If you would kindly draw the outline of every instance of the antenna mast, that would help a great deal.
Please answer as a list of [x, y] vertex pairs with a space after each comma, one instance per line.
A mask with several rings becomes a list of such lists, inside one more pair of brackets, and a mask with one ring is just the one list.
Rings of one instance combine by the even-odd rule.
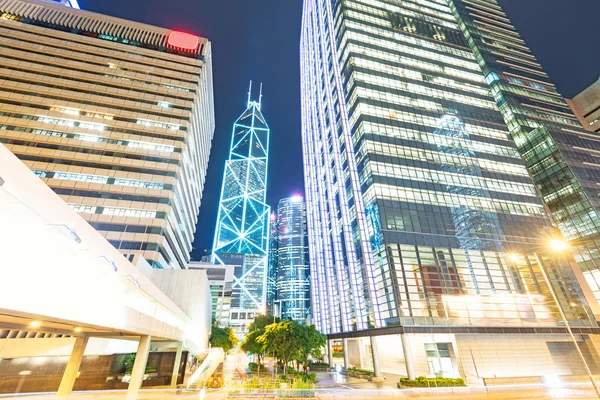
[[262, 87], [263, 85], [261, 81], [260, 86], [260, 92], [259, 97], [258, 108], [260, 111], [261, 107], [262, 93]]
[[250, 80], [248, 95], [247, 107], [250, 107], [251, 99], [252, 84], [252, 80]]

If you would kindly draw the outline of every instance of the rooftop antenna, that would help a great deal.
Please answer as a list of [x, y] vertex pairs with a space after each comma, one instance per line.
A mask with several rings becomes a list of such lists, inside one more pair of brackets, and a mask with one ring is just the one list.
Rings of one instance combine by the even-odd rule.
[[258, 110], [262, 109], [261, 108], [262, 92], [262, 87], [263, 85], [261, 81], [260, 86], [259, 99], [258, 106]]
[[247, 105], [248, 109], [250, 107], [251, 99], [252, 84], [252, 80], [250, 80], [248, 95], [248, 100]]

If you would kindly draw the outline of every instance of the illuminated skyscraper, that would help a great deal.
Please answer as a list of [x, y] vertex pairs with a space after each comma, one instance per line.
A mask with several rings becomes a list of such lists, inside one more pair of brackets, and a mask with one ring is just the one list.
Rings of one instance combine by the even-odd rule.
[[[569, 267], [566, 258], [543, 251], [545, 238], [557, 235], [534, 183], [543, 184], [541, 165], [528, 162], [534, 155], [539, 159], [553, 144], [541, 121], [568, 123], [561, 130], [576, 130], [577, 122], [565, 114], [564, 103], [549, 84], [533, 77], [541, 74], [531, 55], [520, 52], [525, 47], [493, 0], [305, 0], [304, 5], [301, 50], [303, 140], [311, 279], [312, 311], [316, 325], [332, 339], [343, 339], [348, 363], [381, 373], [380, 364], [389, 372], [414, 376], [423, 375], [463, 376], [470, 382], [481, 382], [481, 376], [507, 377], [558, 374], [568, 363], [560, 354], [574, 343], [555, 345], [568, 338], [561, 315], [550, 293], [554, 289], [570, 323], [581, 328], [582, 334], [594, 342], [598, 328], [590, 306], [597, 307], [580, 271]], [[524, 366], [514, 348], [538, 348], [541, 352], [533, 362]], [[545, 160], [554, 170], [567, 168], [564, 159]], [[539, 147], [526, 141], [540, 133]], [[591, 360], [600, 360], [595, 349], [587, 354]], [[486, 359], [485, 365], [475, 365], [475, 359]], [[552, 367], [544, 360], [555, 359]]]
[[0, 140], [116, 248], [135, 264], [142, 257], [156, 268], [185, 268], [189, 261], [206, 174], [214, 128], [211, 43], [206, 39], [185, 33], [68, 7], [53, 1], [27, 0], [2, 0], [0, 4], [0, 38], [6, 46], [0, 48]]
[[258, 102], [252, 100], [249, 91], [247, 108], [234, 124], [229, 156], [226, 162], [213, 249], [214, 262], [232, 265], [236, 265], [234, 282], [232, 288], [231, 315], [230, 326], [238, 333], [243, 335], [249, 322], [258, 314], [266, 312], [266, 277], [268, 262], [269, 222], [270, 207], [265, 203], [266, 195], [269, 140], [269, 128], [261, 112], [261, 94]]
[[308, 243], [306, 227], [306, 209], [302, 196], [293, 196], [282, 200], [278, 203], [276, 218], [272, 219], [271, 252], [272, 256], [270, 260], [268, 279], [269, 283], [268, 290], [271, 297], [271, 307], [273, 315], [285, 320], [293, 320], [303, 324], [310, 313], [310, 291], [308, 249]]
[[77, 0], [44, 0], [62, 4], [66, 6], [79, 9], [80, 8]]

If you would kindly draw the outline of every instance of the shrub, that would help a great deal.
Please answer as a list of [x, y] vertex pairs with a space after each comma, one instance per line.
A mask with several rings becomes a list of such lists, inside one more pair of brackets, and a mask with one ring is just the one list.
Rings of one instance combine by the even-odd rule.
[[406, 378], [400, 378], [400, 385], [410, 387], [451, 387], [466, 386], [464, 380], [460, 378], [445, 378], [441, 377], [433, 378], [426, 378], [422, 376], [418, 376], [415, 380], [410, 380]]
[[256, 362], [250, 362], [248, 365], [248, 369], [253, 372], [259, 372], [259, 368], [261, 372], [265, 370], [264, 365], [255, 363]]
[[374, 372], [372, 371], [364, 370], [352, 367], [349, 368], [345, 370], [348, 372], [351, 372], [362, 375], [374, 376]]
[[335, 358], [343, 358], [344, 356], [344, 352], [332, 352], [332, 356]]
[[331, 366], [327, 363], [323, 362], [310, 362], [309, 365], [309, 367], [323, 367], [328, 368]]

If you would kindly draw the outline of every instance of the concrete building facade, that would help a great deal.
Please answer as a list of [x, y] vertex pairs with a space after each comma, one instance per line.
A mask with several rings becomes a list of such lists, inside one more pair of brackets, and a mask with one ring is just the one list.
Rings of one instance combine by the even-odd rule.
[[565, 99], [585, 129], [598, 133], [600, 132], [600, 79], [599, 79], [572, 99]]
[[183, 268], [188, 264], [205, 179], [214, 128], [213, 98], [210, 41], [197, 36], [67, 7], [61, 4], [43, 1], [1, 0], [0, 8], [0, 140], [58, 194], [131, 261], [142, 255], [154, 268]]

